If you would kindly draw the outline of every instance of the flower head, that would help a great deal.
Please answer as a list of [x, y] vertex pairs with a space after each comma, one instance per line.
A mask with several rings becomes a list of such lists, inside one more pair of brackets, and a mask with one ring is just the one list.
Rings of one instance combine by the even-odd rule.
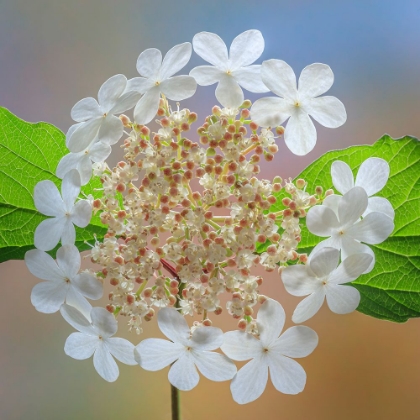
[[334, 77], [330, 67], [324, 64], [314, 63], [304, 68], [299, 79], [299, 86], [297, 88], [296, 77], [292, 69], [288, 64], [280, 60], [272, 59], [263, 62], [261, 72], [262, 79], [266, 86], [280, 98], [270, 97], [257, 100], [252, 107], [251, 112], [252, 119], [258, 124], [264, 127], [280, 125], [289, 118], [284, 134], [285, 144], [295, 155], [305, 155], [313, 149], [316, 143], [317, 136], [315, 127], [309, 116], [311, 116], [322, 125], [329, 128], [335, 128], [341, 126], [346, 121], [347, 117], [344, 105], [336, 98], [331, 96], [317, 97], [329, 90], [333, 83]]

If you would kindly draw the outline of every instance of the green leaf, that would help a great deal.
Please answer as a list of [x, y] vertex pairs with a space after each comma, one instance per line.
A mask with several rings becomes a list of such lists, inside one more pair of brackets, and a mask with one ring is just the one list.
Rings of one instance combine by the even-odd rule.
[[[373, 317], [399, 322], [404, 322], [413, 317], [420, 317], [420, 168], [420, 143], [418, 139], [408, 136], [398, 140], [385, 135], [371, 146], [354, 146], [343, 150], [328, 152], [304, 170], [297, 178], [302, 178], [307, 181], [310, 193], [314, 192], [316, 186], [321, 186], [325, 189], [333, 188], [330, 169], [334, 160], [341, 160], [347, 163], [356, 176], [359, 167], [363, 161], [370, 157], [379, 157], [385, 159], [390, 164], [390, 177], [385, 187], [377, 195], [388, 199], [395, 210], [395, 230], [385, 242], [370, 247], [375, 251], [376, 261], [375, 268], [369, 273], [361, 276], [350, 284], [360, 291], [362, 298], [358, 310]], [[302, 225], [302, 240], [299, 247], [300, 252], [310, 252], [322, 239], [312, 234]], [[283, 209], [281, 200], [288, 195], [280, 191], [277, 202], [269, 211], [278, 211]], [[258, 248], [259, 253], [264, 251], [268, 244], [261, 244]]]
[[[60, 190], [61, 180], [55, 176], [55, 172], [58, 162], [68, 151], [65, 145], [65, 135], [53, 125], [41, 122], [34, 124], [26, 122], [18, 118], [6, 109], [0, 107], [0, 263], [12, 259], [23, 259], [26, 251], [33, 248], [34, 232], [39, 223], [47, 217], [36, 211], [33, 200], [33, 193], [35, 185], [40, 181], [48, 179], [54, 182]], [[101, 224], [99, 217], [93, 217], [89, 226], [83, 229], [76, 228], [77, 246], [80, 251], [90, 248], [83, 241], [94, 241], [94, 233], [100, 240], [106, 232], [106, 228]], [[98, 196], [97, 188], [102, 188], [99, 180], [95, 179], [82, 189], [82, 194]]]

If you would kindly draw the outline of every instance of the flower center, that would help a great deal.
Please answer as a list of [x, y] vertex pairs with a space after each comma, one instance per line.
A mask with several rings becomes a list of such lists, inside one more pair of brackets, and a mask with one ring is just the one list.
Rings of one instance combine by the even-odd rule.
[[298, 101], [295, 101], [294, 106], [296, 107], [300, 107], [301, 105], [302, 104]]

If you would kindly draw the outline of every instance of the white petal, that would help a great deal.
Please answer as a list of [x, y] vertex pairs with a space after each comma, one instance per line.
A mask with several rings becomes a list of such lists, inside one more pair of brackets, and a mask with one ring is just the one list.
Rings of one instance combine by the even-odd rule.
[[117, 360], [128, 365], [136, 365], [137, 363], [134, 357], [134, 345], [127, 340], [122, 338], [113, 337], [104, 340], [104, 344], [107, 349]]
[[159, 107], [160, 91], [157, 86], [147, 91], [137, 104], [134, 110], [134, 116], [136, 124], [146, 124], [150, 122], [155, 116]]
[[290, 358], [279, 355], [270, 354], [269, 363], [269, 367], [271, 380], [275, 388], [279, 391], [285, 394], [297, 394], [303, 391], [306, 383], [306, 373], [300, 364]]
[[45, 215], [50, 216], [54, 216], [59, 217], [64, 215], [65, 211], [64, 203], [56, 186], [52, 181], [48, 180], [44, 180], [37, 183], [34, 189], [34, 202], [35, 206], [39, 212]]
[[218, 82], [225, 73], [219, 69], [213, 66], [198, 66], [190, 71], [189, 75], [193, 77], [200, 86], [206, 86], [211, 85]]
[[194, 350], [214, 350], [220, 347], [223, 342], [223, 332], [221, 329], [214, 327], [201, 327], [195, 329], [190, 340], [191, 346]]
[[368, 196], [374, 195], [381, 190], [385, 185], [389, 177], [390, 169], [388, 162], [383, 159], [379, 158], [369, 158], [362, 163], [357, 174], [356, 179], [356, 185], [364, 188]]
[[72, 221], [67, 218], [66, 218], [62, 228], [61, 241], [62, 245], [74, 245], [76, 239], [76, 235], [74, 226], [72, 222]]
[[80, 152], [86, 149], [96, 136], [103, 120], [103, 116], [95, 118], [88, 121], [79, 125], [72, 133], [70, 137], [68, 137], [67, 146], [70, 151], [74, 153]]
[[342, 196], [333, 194], [328, 196], [323, 200], [322, 205], [328, 207], [333, 210], [336, 215], [338, 216], [338, 206]]
[[168, 376], [169, 382], [175, 387], [182, 391], [188, 391], [194, 388], [198, 384], [199, 380], [199, 376], [193, 361], [194, 360], [190, 352], [184, 352], [181, 356], [172, 366], [169, 371]]
[[327, 247], [320, 250], [315, 254], [311, 253], [310, 263], [309, 263], [312, 270], [318, 278], [326, 277], [334, 270], [336, 269], [339, 261], [339, 251], [334, 248], [329, 248]]
[[127, 84], [126, 89], [127, 92], [131, 91], [135, 91], [139, 92], [143, 94], [148, 90], [154, 86], [155, 86], [155, 82], [151, 79], [142, 77], [137, 77], [132, 79], [128, 80]]
[[354, 187], [354, 177], [352, 172], [349, 166], [343, 161], [338, 160], [333, 162], [331, 166], [331, 171], [332, 181], [334, 186], [336, 190], [342, 194], [344, 194]]
[[225, 74], [221, 77], [215, 92], [215, 95], [218, 101], [225, 107], [232, 108], [236, 108], [243, 104], [244, 99], [244, 95], [242, 89], [236, 81], [233, 76]]
[[92, 213], [92, 208], [90, 204], [87, 200], [79, 200], [75, 205], [71, 217], [71, 221], [77, 226], [82, 228], [87, 226], [90, 221]]
[[94, 366], [99, 375], [104, 379], [109, 382], [114, 382], [118, 378], [119, 374], [119, 370], [117, 365], [110, 353], [106, 350], [104, 345], [99, 345], [94, 354], [93, 360]]
[[61, 218], [53, 218], [47, 219], [41, 222], [37, 227], [35, 231], [34, 237], [34, 241], [35, 247], [41, 250], [46, 251], [52, 250], [58, 243], [61, 237], [64, 227], [65, 220], [62, 216]]
[[261, 76], [261, 65], [253, 65], [246, 67], [240, 68], [232, 72], [233, 76], [239, 85], [251, 92], [257, 93], [261, 93], [268, 92], [269, 90], [262, 81]]
[[339, 223], [335, 214], [329, 207], [320, 205], [316, 205], [308, 211], [306, 223], [309, 231], [314, 234], [322, 237], [331, 236], [333, 229], [339, 229]]
[[72, 245], [67, 245], [58, 249], [56, 255], [57, 263], [60, 268], [66, 277], [70, 279], [75, 276], [76, 276], [80, 269], [81, 263], [81, 259], [80, 254], [76, 246]]
[[377, 244], [382, 242], [387, 239], [394, 229], [394, 224], [391, 218], [382, 213], [373, 212], [368, 214], [364, 219], [358, 222], [347, 230], [348, 235], [357, 240], [369, 244]]
[[136, 66], [138, 72], [141, 75], [148, 78], [156, 78], [160, 69], [162, 61], [162, 57], [161, 53], [158, 49], [152, 48], [144, 51], [139, 55]]
[[312, 353], [318, 344], [318, 337], [315, 331], [308, 327], [304, 326], [297, 326], [289, 328], [281, 336], [270, 349], [271, 350], [288, 357], [297, 358], [305, 357]]
[[89, 149], [89, 153], [90, 159], [94, 162], [103, 162], [110, 154], [112, 150], [110, 146], [110, 145], [100, 142], [96, 142], [96, 143], [92, 145]]
[[66, 304], [63, 304], [60, 309], [61, 314], [66, 321], [74, 328], [83, 333], [87, 335], [98, 337], [90, 321], [90, 314], [84, 314], [77, 309], [73, 307]]
[[121, 137], [122, 137], [124, 129], [122, 121], [117, 117], [112, 115], [108, 115], [103, 121], [98, 134], [98, 141], [102, 141], [102, 142], [107, 144], [112, 145], [118, 142]]
[[304, 110], [318, 122], [325, 127], [330, 128], [335, 128], [339, 127], [345, 123], [347, 119], [347, 116], [345, 108], [342, 102], [335, 97], [329, 96], [325, 96], [321, 97], [304, 100]]
[[252, 120], [262, 127], [275, 127], [283, 123], [286, 119], [290, 117], [290, 113], [286, 112], [289, 108], [288, 103], [284, 99], [275, 97], [269, 97], [265, 98], [259, 99], [251, 106], [251, 114]]
[[92, 162], [90, 158], [89, 154], [82, 156], [76, 169], [78, 170], [80, 177], [82, 187], [83, 186], [87, 184], [90, 180], [92, 175]]
[[35, 276], [41, 279], [56, 282], [62, 282], [64, 277], [62, 272], [52, 257], [46, 253], [38, 249], [34, 249], [26, 252], [25, 257], [25, 262], [30, 272]]
[[115, 104], [125, 89], [127, 82], [126, 76], [119, 74], [113, 76], [103, 83], [99, 90], [98, 95], [98, 100], [101, 107], [103, 111], [107, 113]]
[[245, 404], [253, 401], [259, 398], [265, 390], [268, 378], [268, 367], [261, 357], [252, 360], [240, 369], [237, 374], [233, 379], [230, 387], [234, 401], [240, 404]]
[[230, 358], [234, 360], [241, 361], [252, 359], [260, 356], [262, 352], [262, 345], [260, 341], [252, 335], [245, 332], [239, 331], [230, 331], [224, 334], [224, 341], [221, 347], [222, 351]]
[[339, 249], [341, 249], [341, 242], [340, 240], [336, 240], [336, 238], [328, 238], [318, 243], [313, 249], [309, 257], [309, 259], [311, 255], [326, 247], [331, 247]]
[[331, 87], [334, 81], [334, 76], [331, 68], [327, 65], [319, 63], [316, 63], [309, 65], [303, 69], [299, 78], [298, 86], [299, 94], [299, 98], [313, 98], [322, 94], [328, 91]]
[[80, 127], [80, 126], [84, 124], [84, 123], [80, 122], [82, 123], [77, 123], [72, 125], [68, 130], [66, 134], [66, 146], [68, 147], [69, 140], [72, 135], [73, 135], [74, 131]]
[[82, 333], [72, 333], [67, 339], [65, 343], [64, 350], [67, 355], [75, 359], [80, 360], [84, 360], [90, 358], [93, 354], [100, 343], [99, 337], [88, 336]]
[[79, 170], [79, 165], [84, 156], [82, 153], [70, 153], [64, 156], [63, 156], [59, 162], [56, 171], [57, 178], [58, 177], [62, 179], [70, 170], [75, 169]]
[[385, 214], [393, 220], [394, 220], [395, 216], [395, 212], [390, 202], [386, 199], [382, 197], [370, 197], [368, 200], [368, 206], [363, 216], [364, 218], [368, 214], [372, 212], [377, 212]]
[[261, 76], [264, 83], [271, 91], [277, 95], [290, 100], [294, 102], [297, 98], [296, 77], [291, 67], [285, 61], [274, 59], [263, 61], [261, 71]]
[[74, 205], [74, 203], [80, 192], [81, 186], [80, 174], [75, 168], [66, 174], [63, 179], [61, 187], [62, 199], [64, 201], [65, 207], [67, 212], [70, 212]]
[[260, 308], [257, 315], [257, 321], [261, 344], [264, 346], [268, 346], [278, 338], [283, 328], [285, 320], [285, 313], [283, 308], [280, 303], [272, 299], [267, 299]]
[[58, 311], [63, 303], [64, 303], [67, 292], [68, 286], [65, 282], [58, 283], [56, 282], [42, 282], [34, 286], [31, 293], [31, 302], [37, 311], [44, 313], [54, 313]]
[[189, 340], [190, 330], [185, 319], [179, 312], [172, 308], [164, 308], [159, 311], [158, 316], [158, 323], [159, 327], [164, 335], [171, 340], [182, 344], [187, 345]]
[[137, 345], [135, 350], [138, 354], [137, 360], [143, 369], [151, 371], [156, 371], [164, 368], [172, 363], [180, 357], [182, 353], [186, 351], [185, 347], [177, 343], [173, 343], [166, 340], [153, 338], [149, 338], [142, 341]]
[[126, 92], [121, 95], [113, 106], [109, 111], [109, 114], [119, 114], [128, 110], [134, 107], [142, 95], [138, 92], [129, 91], [128, 92], [126, 87]]
[[292, 319], [294, 323], [300, 323], [305, 321], [309, 319], [315, 315], [321, 307], [324, 301], [325, 293], [325, 287], [323, 287], [318, 289], [313, 293], [301, 301], [297, 306], [293, 314]]
[[366, 245], [359, 242], [355, 240], [348, 235], [344, 235], [341, 242], [342, 242], [341, 256], [342, 262], [351, 255], [355, 254], [359, 254], [365, 253], [371, 255], [372, 259], [372, 262], [368, 268], [364, 273], [368, 273], [373, 269], [375, 262], [375, 255], [371, 248]]
[[84, 296], [75, 288], [73, 284], [68, 288], [68, 291], [65, 299], [65, 303], [70, 306], [74, 307], [82, 313], [89, 313], [91, 309], [91, 305], [90, 304]]
[[237, 36], [232, 42], [229, 52], [229, 58], [231, 69], [235, 70], [241, 67], [250, 65], [260, 57], [264, 49], [264, 39], [260, 31], [256, 30], [248, 30]]
[[185, 43], [176, 45], [168, 51], [163, 60], [162, 65], [160, 71], [160, 78], [162, 81], [172, 76], [182, 69], [188, 62], [190, 60], [192, 52], [192, 48], [190, 42]]
[[339, 203], [338, 209], [338, 213], [341, 226], [345, 226], [349, 227], [359, 220], [361, 216], [367, 208], [368, 198], [366, 193], [363, 188], [359, 187], [355, 187], [345, 193]]
[[354, 280], [367, 270], [371, 264], [373, 259], [372, 255], [365, 253], [356, 253], [358, 254], [349, 255], [331, 275], [328, 280], [328, 284], [341, 284], [349, 282]]
[[114, 335], [117, 331], [118, 327], [117, 322], [114, 316], [104, 308], [98, 307], [94, 307], [91, 311], [91, 315], [92, 323], [97, 332], [104, 338], [108, 338]]
[[177, 76], [167, 79], [161, 83], [160, 87], [162, 92], [167, 98], [172, 100], [177, 101], [183, 100], [190, 97], [194, 95], [197, 85], [195, 79], [190, 76], [181, 75], [183, 76]]
[[287, 124], [284, 134], [284, 139], [287, 146], [295, 155], [302, 156], [308, 154], [315, 146], [317, 138], [316, 130], [314, 125], [307, 113], [302, 110], [297, 110], [290, 118]]
[[360, 300], [360, 294], [358, 290], [351, 286], [346, 286], [340, 285], [328, 284], [326, 292], [326, 297], [327, 303], [329, 307], [334, 313], [341, 314], [346, 314], [352, 312], [356, 309], [359, 304]]
[[83, 272], [76, 276], [72, 279], [72, 283], [77, 289], [80, 293], [90, 299], [95, 300], [101, 298], [103, 294], [103, 286], [102, 282], [97, 279], [97, 277], [90, 273], [87, 272]]
[[213, 352], [209, 352], [205, 351], [198, 354], [193, 353], [195, 363], [197, 367], [201, 374], [210, 380], [215, 381], [224, 381], [232, 379], [235, 375], [237, 371], [235, 364], [229, 359], [225, 356], [221, 354]]
[[312, 271], [309, 266], [303, 265], [295, 265], [291, 266], [285, 267], [281, 273], [281, 277], [285, 287], [286, 291], [292, 295], [297, 296], [304, 296], [308, 295], [312, 293], [320, 287], [320, 283], [315, 277]]
[[194, 36], [193, 41], [193, 47], [195, 52], [202, 58], [206, 61], [222, 70], [227, 70], [228, 55], [227, 48], [225, 44], [221, 38], [217, 35], [213, 33], [205, 32], [200, 32]]
[[92, 118], [96, 118], [101, 116], [101, 111], [98, 103], [95, 99], [91, 97], [87, 97], [77, 102], [73, 107], [71, 111], [71, 117], [74, 121], [81, 122], [92, 119]]

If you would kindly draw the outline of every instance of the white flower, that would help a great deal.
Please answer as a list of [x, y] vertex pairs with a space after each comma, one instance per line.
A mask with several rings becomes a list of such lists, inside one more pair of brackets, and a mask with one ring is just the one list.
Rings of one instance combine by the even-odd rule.
[[129, 80], [126, 91], [138, 91], [143, 95], [135, 107], [134, 112], [134, 117], [137, 124], [146, 124], [150, 122], [156, 114], [159, 106], [160, 93], [162, 93], [169, 99], [176, 101], [180, 101], [193, 96], [196, 90], [196, 83], [193, 77], [184, 75], [171, 77], [185, 66], [188, 62], [191, 56], [192, 50], [190, 43], [184, 43], [175, 46], [168, 51], [162, 62], [162, 53], [157, 49], [152, 48], [146, 50], [139, 55], [137, 62], [137, 70], [142, 77], [137, 77]]
[[261, 72], [262, 80], [270, 90], [281, 98], [271, 97], [259, 99], [253, 105], [251, 109], [252, 119], [258, 124], [264, 127], [273, 127], [281, 124], [290, 117], [284, 133], [285, 144], [295, 155], [305, 155], [313, 149], [316, 143], [317, 137], [315, 126], [309, 116], [311, 116], [322, 125], [329, 128], [335, 128], [341, 126], [346, 121], [347, 117], [344, 105], [336, 98], [331, 96], [317, 97], [329, 90], [333, 83], [334, 77], [330, 67], [324, 64], [314, 63], [304, 68], [299, 79], [299, 88], [297, 88], [296, 77], [291, 67], [283, 61], [273, 59], [263, 62]]
[[66, 136], [66, 142], [67, 146], [71, 152], [76, 153], [80, 152], [87, 148], [94, 138], [98, 135], [98, 141], [102, 141], [108, 144], [115, 144], [121, 137], [123, 133], [123, 125], [120, 119], [114, 115], [121, 113], [133, 107], [139, 99], [139, 94], [135, 92], [124, 92], [128, 81], [124, 75], [118, 74], [108, 79], [100, 88], [98, 94], [98, 99], [99, 103], [92, 97], [85, 98], [76, 103], [71, 111], [71, 117], [79, 123], [71, 126]]
[[83, 360], [89, 358], [93, 355], [93, 361], [95, 369], [102, 378], [109, 382], [115, 381], [119, 375], [119, 369], [112, 355], [119, 361], [128, 365], [135, 365], [137, 364], [134, 358], [134, 345], [127, 340], [120, 338], [112, 337], [117, 331], [117, 322], [112, 314], [103, 308], [92, 308], [89, 319], [76, 309], [65, 304], [61, 308], [61, 314], [67, 322], [80, 332], [73, 333], [67, 338], [64, 349], [65, 353], [72, 358], [79, 360]]
[[39, 312], [48, 313], [53, 313], [59, 310], [61, 306], [64, 302], [83, 311], [90, 310], [90, 305], [85, 298], [98, 299], [103, 295], [103, 287], [101, 282], [93, 275], [88, 272], [83, 272], [79, 273], [81, 262], [80, 254], [77, 248], [73, 245], [65, 245], [57, 250], [56, 258], [57, 262], [48, 254], [38, 249], [28, 251], [25, 255], [25, 262], [30, 272], [35, 276], [46, 281], [38, 284], [32, 289], [31, 297], [31, 301], [34, 306]]
[[321, 242], [314, 248], [313, 252], [325, 247], [332, 247], [341, 250], [341, 259], [344, 260], [349, 256], [358, 253], [365, 253], [370, 254], [373, 258], [372, 262], [367, 272], [372, 270], [375, 262], [373, 251], [367, 246], [361, 243], [362, 242], [369, 244], [378, 244], [384, 241], [392, 232], [394, 228], [394, 223], [389, 217], [382, 213], [376, 212], [369, 213], [367, 216], [360, 220], [366, 209], [368, 204], [368, 198], [364, 189], [360, 187], [354, 187], [341, 197], [338, 204], [337, 213], [332, 209], [324, 205], [318, 205], [311, 208], [308, 212], [306, 221], [308, 230], [315, 235], [329, 238]]
[[36, 229], [34, 241], [35, 247], [41, 250], [46, 251], [53, 249], [61, 239], [62, 245], [74, 244], [76, 237], [74, 225], [82, 228], [87, 226], [91, 218], [92, 208], [87, 200], [79, 200], [75, 205], [74, 203], [80, 192], [80, 176], [77, 170], [73, 169], [66, 174], [63, 179], [61, 188], [62, 196], [53, 182], [49, 180], [41, 181], [35, 186], [34, 193], [34, 200], [35, 206], [40, 213], [52, 217], [41, 222]]
[[[389, 177], [390, 168], [388, 162], [380, 158], [369, 158], [362, 163], [357, 173], [355, 183], [352, 171], [348, 165], [342, 161], [334, 161], [331, 167], [332, 182], [337, 191], [344, 194], [355, 186], [363, 187], [369, 197], [367, 209], [363, 214], [363, 217], [372, 212], [377, 212], [384, 213], [392, 219], [394, 219], [395, 215], [394, 209], [389, 201], [382, 197], [371, 197], [384, 187]], [[339, 196], [331, 195], [326, 198], [326, 203], [329, 207], [338, 205], [337, 201]], [[334, 200], [336, 204], [331, 203]]]
[[111, 154], [111, 146], [101, 141], [99, 143], [96, 138], [95, 138], [85, 149], [77, 153], [70, 153], [62, 157], [57, 167], [56, 172], [57, 177], [62, 179], [70, 170], [75, 169], [79, 172], [81, 179], [81, 185], [86, 185], [89, 181], [92, 175], [92, 163], [101, 163]]
[[262, 81], [260, 72], [261, 65], [250, 65], [259, 58], [264, 49], [264, 40], [259, 30], [248, 30], [237, 36], [233, 41], [228, 54], [227, 47], [221, 38], [217, 34], [206, 32], [202, 32], [195, 35], [193, 39], [193, 47], [195, 52], [213, 66], [200, 66], [193, 69], [190, 73], [196, 80], [199, 85], [206, 86], [216, 83], [218, 83], [215, 94], [217, 99], [224, 107], [233, 108], [239, 107], [244, 102], [244, 96], [241, 86], [251, 92], [258, 93], [268, 92], [267, 88]]
[[312, 353], [318, 343], [318, 335], [311, 329], [304, 326], [298, 326], [288, 329], [279, 337], [285, 323], [285, 314], [281, 305], [276, 301], [269, 299], [261, 307], [257, 316], [257, 323], [260, 334], [260, 340], [247, 333], [238, 331], [232, 331], [225, 334], [225, 340], [221, 350], [231, 359], [239, 361], [253, 359], [240, 369], [232, 381], [231, 390], [234, 400], [240, 404], [250, 403], [260, 397], [266, 387], [269, 370], [272, 383], [277, 390], [286, 394], [297, 394], [303, 390], [306, 382], [306, 374], [303, 368], [290, 357], [297, 358], [304, 357]]
[[298, 323], [303, 322], [315, 315], [323, 304], [325, 296], [330, 309], [337, 314], [346, 314], [355, 310], [360, 303], [360, 292], [353, 287], [342, 285], [354, 280], [370, 267], [372, 256], [364, 253], [353, 254], [348, 257], [337, 267], [339, 260], [339, 250], [327, 247], [311, 254], [307, 265], [296, 265], [287, 267], [282, 271], [281, 276], [286, 289], [291, 294], [295, 296], [309, 296], [301, 301], [296, 308], [292, 317], [293, 322]]
[[225, 355], [210, 351], [219, 348], [223, 341], [223, 334], [220, 329], [213, 327], [204, 327], [196, 328], [192, 334], [183, 316], [172, 308], [164, 308], [158, 312], [158, 324], [161, 331], [172, 341], [151, 338], [143, 340], [135, 349], [136, 359], [142, 368], [152, 371], [157, 371], [173, 363], [169, 371], [168, 378], [170, 383], [177, 388], [184, 391], [190, 390], [198, 384], [199, 378], [196, 367], [207, 378], [214, 381], [223, 381], [231, 379], [236, 374], [236, 367]]

